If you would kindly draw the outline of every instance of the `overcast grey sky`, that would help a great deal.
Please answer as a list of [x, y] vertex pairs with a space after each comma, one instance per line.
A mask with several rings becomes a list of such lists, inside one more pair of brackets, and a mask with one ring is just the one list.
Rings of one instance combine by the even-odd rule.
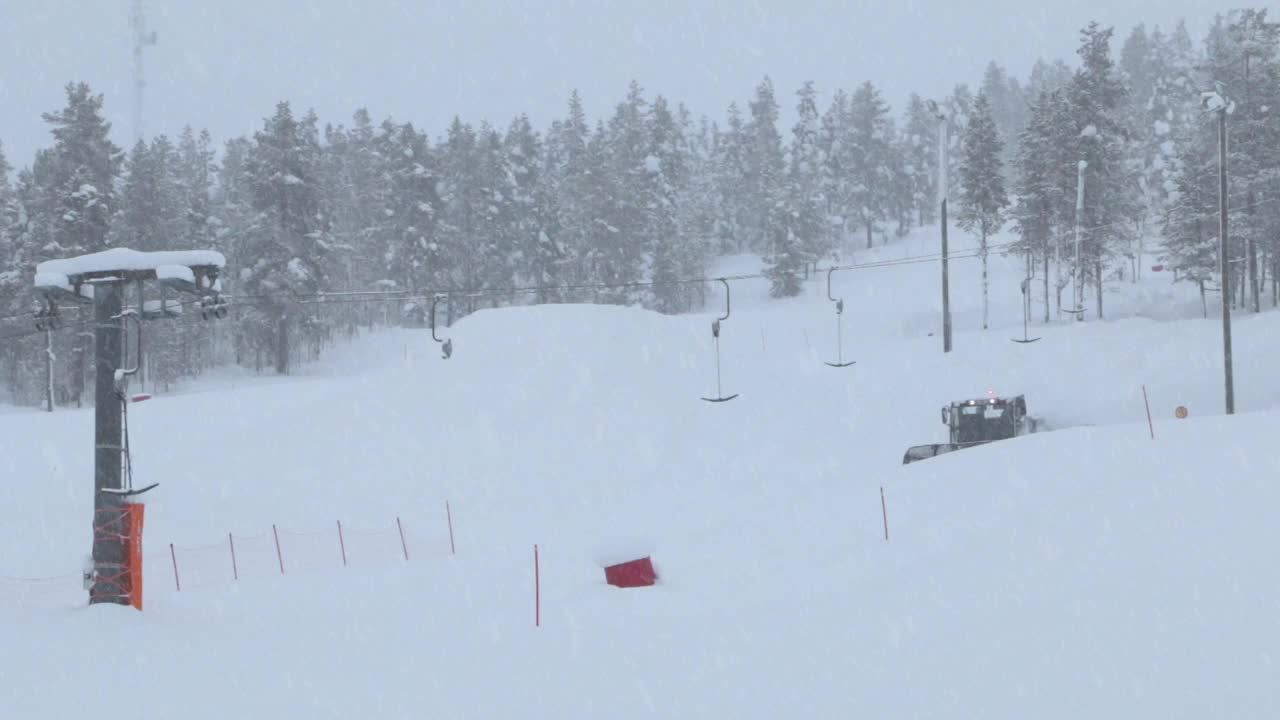
[[[719, 118], [730, 101], [746, 99], [762, 75], [771, 74], [785, 107], [802, 81], [812, 78], [823, 93], [871, 80], [881, 87], [897, 112], [909, 91], [941, 95], [958, 82], [975, 83], [993, 58], [1023, 77], [1037, 57], [1073, 59], [1078, 30], [1092, 18], [1116, 27], [1121, 39], [1136, 22], [1169, 26], [1184, 17], [1197, 40], [1215, 13], [1242, 3], [1215, 0], [851, 0], [844, 2], [808, 0], [601, 1], [397, 0], [148, 0], [149, 23], [160, 41], [146, 52], [148, 133], [175, 133], [185, 124], [209, 129], [219, 141], [254, 130], [279, 100], [290, 99], [298, 109], [314, 107], [324, 121], [345, 122], [356, 107], [367, 106], [376, 119], [410, 120], [436, 138], [455, 114], [504, 126], [516, 113], [527, 112], [539, 128], [562, 113], [571, 88], [579, 88], [592, 116], [609, 111], [634, 77], [652, 94], [684, 102], [697, 113]], [[130, 0], [0, 0], [0, 137], [14, 166], [28, 165], [36, 148], [51, 144], [39, 114], [62, 106], [64, 83], [82, 79], [104, 95], [117, 142], [127, 147], [132, 136]]]

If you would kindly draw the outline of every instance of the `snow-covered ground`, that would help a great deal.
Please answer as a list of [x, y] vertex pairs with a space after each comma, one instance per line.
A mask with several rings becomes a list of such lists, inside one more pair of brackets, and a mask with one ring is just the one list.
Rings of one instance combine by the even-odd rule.
[[[700, 401], [716, 389], [710, 330], [716, 300], [704, 315], [670, 318], [631, 308], [565, 306], [481, 311], [448, 330], [456, 350], [445, 362], [426, 331], [384, 332], [336, 350], [300, 379], [236, 382], [135, 405], [130, 417], [138, 483], [161, 482], [147, 506], [147, 611], [80, 606], [82, 592], [49, 593], [0, 578], [0, 679], [12, 717], [64, 717], [91, 711], [106, 717], [784, 718], [911, 717], [1273, 717], [1279, 710], [1275, 648], [1280, 647], [1280, 571], [1271, 560], [1280, 490], [1271, 429], [1280, 417], [1280, 378], [1267, 370], [1280, 348], [1280, 314], [1236, 319], [1237, 417], [1223, 417], [1219, 325], [1200, 316], [1199, 295], [1161, 273], [1112, 287], [1106, 321], [1031, 327], [1043, 341], [1021, 346], [1020, 262], [992, 258], [992, 330], [981, 331], [977, 260], [954, 262], [955, 353], [940, 353], [936, 262], [835, 273], [834, 293], [845, 298], [845, 356], [858, 364], [834, 370], [836, 318], [821, 275], [795, 300], [768, 302], [765, 282], [737, 281], [721, 340], [726, 405]], [[74, 575], [90, 542], [91, 412], [0, 414], [0, 499], [10, 510], [0, 531], [0, 576]], [[906, 446], [947, 439], [937, 408], [988, 391], [1026, 393], [1030, 410], [1058, 430], [901, 466]], [[601, 563], [651, 553], [662, 579], [656, 588], [620, 591], [604, 584]], [[857, 256], [860, 262], [933, 252], [931, 234]], [[284, 536], [287, 574], [275, 568], [270, 526], [319, 534]], [[542, 627], [534, 627], [533, 544], [541, 554]], [[223, 547], [229, 532], [238, 537], [242, 579], [233, 583]], [[351, 567], [340, 567], [335, 523], [351, 528]], [[169, 542], [180, 550], [187, 588], [174, 592]], [[458, 553], [450, 556], [444, 502], [451, 506]], [[734, 258], [716, 272], [752, 272], [752, 259]], [[1156, 439], [1148, 435], [1142, 385], [1150, 392]], [[402, 518], [411, 560], [402, 559], [394, 518]], [[881, 487], [891, 538], [883, 538]]]

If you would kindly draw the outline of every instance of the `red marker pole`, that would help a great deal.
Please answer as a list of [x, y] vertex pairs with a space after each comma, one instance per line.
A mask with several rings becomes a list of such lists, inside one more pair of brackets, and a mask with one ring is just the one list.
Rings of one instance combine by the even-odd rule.
[[887, 520], [887, 507], [883, 487], [881, 487], [880, 491], [882, 506], [882, 514], [884, 525], [885, 540], [889, 542], [889, 530]]
[[1153, 423], [1149, 404], [1148, 393], [1144, 384], [1142, 388], [1144, 400], [1151, 438], [1151, 439], [1155, 439]]
[[454, 534], [451, 516], [451, 508], [448, 500], [446, 500], [446, 510], [449, 534], [450, 541], [451, 555], [456, 554], [456, 550], [454, 538]]
[[273, 534], [277, 551], [278, 561], [281, 574], [284, 575], [284, 568], [281, 548], [279, 538], [277, 526], [273, 523]]
[[180, 583], [177, 560], [176, 559], [176, 551], [174, 545], [170, 543], [171, 556], [173, 567], [176, 591], [180, 592]]
[[397, 515], [396, 523], [402, 545], [402, 549], [405, 561], [409, 561], [409, 556], [407, 550], [407, 545], [403, 528], [400, 518]]
[[540, 583], [539, 560], [538, 545], [534, 544], [534, 551], [535, 577], [535, 627], [540, 627]]
[[233, 570], [233, 579], [238, 581], [238, 568], [234, 543], [233, 534], [229, 532], [228, 537], [231, 558]]
[[347, 566], [347, 557], [345, 549], [345, 541], [343, 535], [341, 521], [337, 520], [338, 538], [339, 536], [341, 555], [344, 568]]

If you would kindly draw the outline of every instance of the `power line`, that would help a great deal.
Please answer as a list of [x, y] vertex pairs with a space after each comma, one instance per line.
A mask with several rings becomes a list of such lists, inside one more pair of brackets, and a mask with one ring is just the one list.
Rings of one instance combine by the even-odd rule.
[[[222, 295], [232, 302], [230, 308], [236, 308], [246, 301], [251, 305], [256, 301], [292, 300], [309, 305], [356, 304], [397, 301], [426, 301], [437, 295], [475, 299], [546, 293], [639, 289], [712, 283], [722, 279], [729, 281], [763, 280], [770, 278], [764, 271], [723, 276], [690, 278], [661, 281], [652, 280], [617, 282], [570, 283], [554, 285], [456, 288], [418, 292], [403, 290], [288, 292], [237, 295], [233, 293]], [[819, 267], [814, 273], [866, 270], [936, 262], [942, 260], [940, 252], [857, 263]], [[1014, 249], [1027, 241], [1020, 239], [988, 244], [985, 253]], [[948, 254], [950, 259], [962, 260], [981, 257], [984, 251], [981, 247]], [[0, 335], [0, 341], [30, 337], [45, 332], [41, 329]], [[1094, 231], [1129, 224], [1128, 220], [1085, 227], [1084, 231]], [[0, 321], [29, 319], [31, 314], [0, 315]], [[1252, 208], [1264, 207], [1280, 203], [1280, 198], [1254, 202]], [[88, 321], [60, 327], [56, 330], [84, 327], [92, 322]], [[201, 300], [188, 300], [175, 304], [181, 308], [196, 304]], [[1229, 212], [1239, 212], [1249, 207], [1230, 208]], [[1190, 216], [1214, 217], [1216, 212]], [[72, 306], [68, 310], [77, 311], [80, 307]]]
[[[345, 302], [400, 300], [426, 300], [438, 295], [476, 298], [540, 293], [620, 289], [640, 289], [661, 286], [673, 286], [712, 283], [720, 280], [737, 281], [770, 279], [765, 272], [679, 279], [664, 281], [649, 280], [620, 282], [573, 283], [550, 285], [457, 288], [418, 292], [403, 290], [294, 293], [288, 292], [246, 295], [227, 294], [230, 301], [292, 299], [309, 304], [337, 304]], [[867, 262], [820, 267], [816, 272], [861, 270], [933, 262], [941, 258], [940, 252]], [[962, 259], [982, 256], [981, 248], [973, 248], [950, 255]], [[1019, 241], [989, 244], [987, 253], [1016, 245]]]

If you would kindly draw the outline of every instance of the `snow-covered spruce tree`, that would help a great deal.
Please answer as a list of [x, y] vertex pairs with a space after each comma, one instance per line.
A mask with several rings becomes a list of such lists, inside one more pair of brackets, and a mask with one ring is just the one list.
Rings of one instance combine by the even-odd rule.
[[[388, 279], [387, 262], [391, 248], [386, 212], [394, 212], [389, 164], [395, 157], [381, 151], [389, 150], [393, 138], [385, 137], [381, 128], [375, 127], [368, 110], [361, 108], [353, 114], [351, 127], [326, 128], [325, 166], [332, 224], [331, 260], [335, 266], [331, 276], [335, 289], [352, 290], [371, 288]], [[356, 324], [372, 322], [372, 307], [353, 304], [339, 311], [349, 335], [354, 335]]]
[[[511, 201], [515, 239], [516, 276], [520, 283], [544, 288], [564, 282], [567, 258], [563, 248], [555, 240], [559, 235], [557, 197], [552, 186], [552, 174], [561, 161], [555, 154], [561, 149], [550, 141], [546, 148], [525, 114], [510, 123], [504, 141], [504, 148], [511, 174], [513, 195]], [[532, 300], [540, 304], [555, 300], [555, 291], [544, 289], [537, 292]]]
[[228, 258], [223, 280], [224, 290], [241, 296], [239, 321], [232, 326], [235, 363], [247, 366], [252, 365], [257, 372], [273, 363], [276, 327], [270, 311], [258, 301], [246, 299], [246, 280], [251, 279], [264, 219], [255, 208], [254, 179], [250, 172], [250, 158], [254, 150], [253, 140], [239, 136], [225, 142], [217, 172], [212, 204], [213, 246]]
[[[437, 169], [426, 136], [415, 129], [412, 124], [392, 125], [379, 144], [387, 151], [377, 153], [376, 159], [387, 189], [386, 197], [369, 199], [381, 202], [382, 212], [374, 213], [379, 229], [378, 237], [385, 245], [381, 275], [383, 279], [392, 281], [395, 287], [417, 293], [438, 289], [445, 280], [439, 236], [441, 202], [437, 192]], [[426, 321], [419, 304], [414, 320], [418, 322]]]
[[[119, 210], [109, 231], [108, 240], [111, 245], [128, 247], [143, 251], [177, 250], [184, 223], [184, 211], [178, 183], [178, 158], [175, 148], [165, 135], [159, 135], [149, 143], [138, 141], [125, 162], [125, 177], [118, 195]], [[195, 364], [193, 350], [182, 347], [179, 337], [181, 330], [173, 323], [149, 323], [143, 370], [140, 381], [150, 381], [152, 386], [167, 390], [171, 383], [188, 373]], [[125, 337], [129, 355], [134, 357], [133, 338]], [[132, 306], [135, 300], [131, 292], [125, 301]]]
[[783, 221], [785, 230], [777, 237], [766, 262], [765, 275], [771, 280], [771, 296], [776, 297], [792, 297], [800, 294], [802, 276], [808, 266], [827, 254], [824, 221], [823, 172], [825, 164], [820, 145], [820, 120], [815, 100], [816, 94], [812, 82], [806, 82], [798, 92], [797, 121], [792, 131], [792, 140], [788, 155], [788, 171], [786, 179]]
[[737, 104], [732, 102], [728, 108], [725, 130], [714, 133], [713, 154], [713, 165], [718, 196], [719, 216], [718, 251], [722, 253], [742, 253], [747, 251], [749, 240], [748, 227], [751, 221], [746, 184], [748, 177], [748, 143], [747, 128]]
[[916, 224], [915, 180], [905, 160], [912, 154], [904, 136], [895, 131], [889, 145], [889, 172], [890, 191], [889, 217], [896, 223], [895, 236], [905, 237]]
[[786, 242], [786, 229], [783, 219], [785, 169], [781, 137], [777, 127], [779, 109], [771, 80], [767, 76], [756, 88], [755, 95], [749, 106], [750, 120], [745, 128], [746, 138], [744, 194], [746, 225], [742, 230], [746, 233], [748, 247], [755, 252], [767, 253], [777, 244]]
[[[1275, 237], [1280, 229], [1280, 210], [1258, 199], [1274, 195], [1280, 188], [1275, 169], [1280, 166], [1280, 118], [1273, 109], [1280, 105], [1280, 67], [1276, 62], [1280, 31], [1261, 11], [1245, 10], [1218, 17], [1206, 36], [1204, 57], [1197, 66], [1204, 85], [1189, 90], [1204, 90], [1210, 81], [1223, 84], [1234, 108], [1228, 120], [1229, 207], [1240, 209], [1231, 213], [1228, 250], [1232, 295], [1227, 301], [1254, 309], [1261, 306], [1260, 296], [1266, 273], [1271, 270], [1274, 299], [1277, 249]], [[1173, 127], [1177, 150], [1168, 205], [1167, 249], [1180, 277], [1202, 282], [1206, 276], [1217, 274], [1216, 261], [1208, 246], [1218, 244], [1217, 211], [1218, 142], [1215, 116], [1186, 112], [1191, 116]], [[1177, 31], [1167, 46], [1166, 53], [1185, 61], [1188, 41]]]
[[786, 190], [786, 216], [788, 225], [800, 240], [804, 263], [813, 265], [832, 256], [834, 249], [833, 239], [827, 228], [825, 191], [829, 183], [825, 175], [827, 165], [822, 139], [823, 130], [816, 103], [816, 93], [811, 82], [807, 82], [798, 92], [797, 121], [792, 131]]
[[[579, 284], [591, 282], [589, 262], [587, 258], [587, 244], [593, 222], [588, 203], [589, 189], [597, 180], [591, 173], [588, 150], [591, 137], [591, 129], [587, 122], [580, 98], [576, 90], [570, 96], [567, 116], [556, 124], [548, 135], [548, 151], [547, 188], [550, 193], [554, 216], [550, 225], [556, 232], [547, 238], [560, 256], [564, 274], [572, 283]], [[579, 301], [588, 295], [580, 292], [559, 295], [558, 299], [566, 301]]]
[[979, 94], [976, 98], [968, 127], [963, 138], [959, 172], [961, 187], [958, 196], [958, 225], [966, 230], [978, 232], [980, 239], [980, 255], [982, 267], [983, 328], [988, 328], [988, 267], [989, 237], [1003, 227], [1005, 208], [1010, 204], [1005, 189], [1001, 157], [1003, 145], [999, 138], [991, 108], [985, 94]]
[[866, 247], [872, 247], [874, 234], [879, 224], [890, 218], [893, 201], [893, 172], [891, 168], [894, 129], [888, 108], [877, 89], [869, 82], [865, 82], [850, 97], [847, 123], [840, 145], [841, 165], [849, 179], [848, 195], [843, 203], [850, 214], [846, 216], [846, 222], [853, 221], [865, 231]]
[[828, 236], [827, 244], [838, 253], [845, 247], [851, 214], [847, 203], [851, 193], [851, 181], [846, 168], [845, 138], [847, 130], [849, 96], [844, 90], [836, 90], [827, 109], [822, 113], [819, 144], [824, 160], [822, 176], [824, 182], [823, 193], [825, 201], [824, 215], [825, 231]]
[[116, 208], [115, 183], [120, 174], [123, 153], [109, 139], [110, 125], [102, 116], [103, 96], [94, 95], [86, 83], [66, 85], [67, 104], [63, 109], [42, 115], [55, 140], [54, 146], [38, 159], [37, 181], [46, 196], [43, 204], [51, 222], [52, 238], [48, 256], [70, 256], [105, 249], [108, 229]]
[[[18, 173], [6, 214], [7, 264], [0, 268], [0, 310], [5, 315], [25, 316], [32, 309], [31, 272], [36, 263], [46, 259], [53, 234], [52, 221], [45, 206], [49, 196], [38, 183], [34, 169], [23, 169]], [[0, 344], [0, 367], [12, 402], [24, 405], [36, 405], [44, 400], [43, 350], [45, 345], [43, 336], [28, 336], [10, 339]], [[17, 329], [26, 330], [31, 326], [23, 322]], [[6, 332], [13, 328], [12, 324], [4, 323]], [[60, 339], [55, 333], [55, 343]]]
[[[638, 83], [632, 80], [625, 100], [618, 104], [595, 148], [605, 161], [604, 172], [608, 177], [593, 188], [594, 200], [602, 210], [595, 218], [591, 244], [598, 281], [606, 284], [617, 285], [638, 282], [643, 276], [645, 259], [652, 249], [649, 234], [651, 209], [656, 202], [656, 179], [650, 168], [649, 108]], [[631, 304], [641, 300], [641, 294], [627, 287], [601, 288], [599, 295], [601, 301], [618, 304]]]
[[961, 83], [954, 87], [951, 94], [944, 99], [943, 104], [948, 119], [947, 130], [948, 192], [951, 197], [957, 196], [960, 189], [958, 170], [961, 154], [961, 143], [971, 115], [974, 97], [973, 93], [967, 84]]
[[[445, 278], [445, 290], [457, 292], [476, 288], [479, 282], [482, 260], [472, 246], [480, 225], [482, 213], [477, 161], [477, 139], [475, 130], [456, 116], [449, 128], [443, 144], [438, 148], [440, 161], [440, 182], [438, 186], [442, 208], [440, 232]], [[452, 322], [455, 313], [466, 308], [455, 308], [450, 302], [448, 322]]]
[[[612, 172], [610, 135], [603, 122], [598, 121], [590, 136], [586, 147], [582, 197], [583, 243], [579, 257], [583, 275], [592, 283], [618, 282], [617, 259], [621, 256], [616, 247], [622, 242], [620, 228], [615, 223], [621, 179]], [[618, 295], [601, 288], [592, 288], [586, 296], [596, 303], [618, 301]]]
[[[685, 136], [689, 141], [689, 178], [684, 198], [679, 208], [679, 223], [682, 238], [677, 263], [681, 278], [698, 278], [706, 276], [708, 263], [721, 241], [721, 225], [724, 221], [720, 214], [720, 199], [717, 186], [716, 164], [716, 128], [703, 116], [695, 133], [686, 127]], [[682, 304], [689, 311], [705, 304], [706, 290], [704, 283], [682, 285]], [[685, 119], [683, 124], [689, 124], [687, 111], [681, 108], [680, 116]]]
[[[172, 199], [173, 217], [169, 225], [171, 236], [164, 247], [181, 250], [213, 248], [216, 226], [212, 216], [213, 180], [217, 171], [211, 136], [206, 132], [196, 133], [191, 127], [185, 127], [169, 155], [167, 175]], [[208, 368], [231, 359], [229, 351], [233, 328], [227, 323], [206, 324], [197, 321], [199, 315], [192, 310], [182, 320], [153, 323], [147, 339], [149, 364], [148, 377], [154, 388], [166, 389], [164, 383], [199, 375]], [[160, 289], [159, 294], [171, 301], [179, 300]], [[163, 352], [157, 349], [167, 345]]]
[[[481, 258], [480, 287], [491, 291], [497, 288], [509, 287], [514, 281], [514, 260], [519, 244], [514, 202], [516, 191], [515, 182], [504, 147], [502, 134], [486, 123], [481, 126], [477, 139], [477, 167], [479, 219], [478, 234], [471, 245]], [[492, 307], [506, 299], [490, 293], [483, 301]]]
[[[120, 174], [122, 153], [109, 139], [110, 126], [102, 116], [103, 97], [92, 93], [88, 85], [67, 84], [65, 108], [42, 115], [54, 138], [53, 147], [38, 151], [32, 167], [19, 173], [16, 194], [19, 203], [17, 231], [10, 230], [13, 269], [3, 267], [0, 282], [10, 289], [0, 291], [14, 306], [10, 313], [31, 310], [30, 273], [38, 262], [106, 249], [111, 220], [117, 212], [116, 184]], [[43, 359], [44, 337], [33, 337], [11, 341], [13, 346], [10, 384], [23, 386], [13, 395], [16, 402], [36, 403], [44, 398]], [[72, 333], [54, 333], [54, 356], [63, 360], [55, 364], [55, 395], [65, 398], [83, 389], [75, 371], [79, 365], [71, 361], [81, 340]]]
[[907, 109], [899, 144], [899, 156], [902, 161], [902, 170], [908, 179], [911, 195], [911, 201], [918, 225], [923, 225], [936, 222], [939, 210], [937, 199], [937, 121], [929, 112], [925, 102], [918, 94], [913, 93], [908, 100]]
[[318, 138], [313, 116], [298, 122], [287, 102], [282, 102], [255, 135], [243, 167], [254, 216], [240, 243], [240, 285], [248, 296], [268, 296], [254, 302], [255, 312], [246, 318], [262, 335], [271, 337], [276, 372], [288, 374], [293, 364], [292, 348], [299, 343], [291, 336], [296, 329], [307, 327], [300, 304], [287, 298], [292, 293], [313, 293], [325, 287], [326, 223], [315, 178], [319, 157]]
[[[18, 315], [29, 306], [30, 288], [26, 274], [21, 269], [26, 248], [23, 247], [25, 214], [16, 189], [10, 181], [11, 168], [0, 143], [0, 316]], [[21, 353], [25, 348], [23, 343], [15, 339], [0, 343], [0, 380], [8, 390], [7, 395], [12, 401], [19, 401], [24, 392], [18, 371]], [[16, 323], [0, 323], [0, 332], [11, 332], [17, 329]]]
[[683, 297], [685, 288], [676, 281], [681, 279], [681, 247], [685, 240], [680, 223], [680, 209], [687, 187], [689, 171], [689, 157], [682, 130], [664, 97], [656, 96], [649, 119], [650, 153], [646, 160], [646, 170], [650, 176], [654, 202], [650, 208], [649, 218], [648, 243], [651, 249], [650, 274], [654, 307], [660, 312], [672, 314], [688, 309]]
[[1217, 134], [1215, 124], [1207, 123], [1202, 126], [1186, 128], [1178, 138], [1177, 172], [1173, 179], [1164, 216], [1164, 260], [1175, 272], [1178, 280], [1196, 283], [1204, 297], [1206, 282], [1218, 276], [1219, 246], [1218, 203], [1219, 199]]
[[[20, 217], [21, 210], [16, 193], [10, 179], [12, 168], [5, 155], [3, 145], [0, 141], [0, 272], [12, 271], [14, 257], [17, 251], [17, 237], [19, 233]], [[0, 298], [0, 307], [4, 307], [4, 302]]]
[[1270, 20], [1265, 9], [1247, 9], [1229, 12], [1222, 32], [1213, 32], [1207, 46], [1206, 71], [1213, 79], [1223, 82], [1235, 107], [1229, 122], [1228, 163], [1234, 186], [1233, 206], [1244, 207], [1232, 220], [1231, 235], [1242, 241], [1244, 263], [1240, 263], [1241, 276], [1235, 287], [1239, 288], [1240, 303], [1256, 310], [1260, 307], [1259, 254], [1274, 248], [1277, 217], [1280, 213], [1273, 204], [1260, 202], [1261, 198], [1275, 195], [1280, 186], [1276, 179], [1276, 168], [1280, 166], [1280, 122], [1275, 109], [1280, 106], [1280, 69], [1277, 58], [1280, 47], [1280, 25]]
[[211, 221], [211, 201], [217, 168], [211, 135], [206, 131], [201, 131], [198, 135], [189, 127], [185, 127], [179, 138], [176, 179], [184, 221], [179, 232], [182, 247], [200, 248], [207, 247], [213, 239], [214, 227]]
[[527, 282], [532, 276], [542, 274], [529, 271], [530, 259], [536, 257], [536, 238], [540, 231], [541, 224], [537, 216], [536, 189], [542, 178], [541, 166], [543, 153], [540, 140], [527, 116], [522, 114], [511, 121], [502, 137], [501, 149], [508, 177], [510, 220], [513, 243], [513, 275], [518, 281]]
[[1111, 30], [1092, 22], [1081, 34], [1081, 44], [1077, 52], [1081, 59], [1081, 66], [1076, 72], [1068, 89], [1072, 117], [1078, 134], [1075, 145], [1079, 159], [1089, 163], [1085, 172], [1085, 201], [1082, 225], [1084, 229], [1080, 261], [1082, 266], [1074, 270], [1081, 276], [1082, 292], [1085, 282], [1091, 280], [1096, 292], [1096, 316], [1103, 317], [1104, 264], [1109, 257], [1130, 246], [1129, 239], [1142, 212], [1136, 175], [1130, 163], [1129, 135], [1122, 112], [1126, 91], [1118, 77], [1110, 55]]
[[173, 250], [185, 219], [175, 173], [177, 164], [174, 148], [167, 138], [161, 134], [149, 144], [141, 141], [136, 144], [125, 163], [124, 179], [118, 199], [120, 210], [110, 229], [111, 244], [143, 251]]
[[14, 315], [15, 302], [21, 281], [17, 263], [22, 254], [20, 244], [24, 211], [20, 203], [16, 190], [10, 180], [12, 168], [5, 155], [2, 142], [0, 145], [0, 315]]
[[1123, 45], [1119, 63], [1120, 75], [1129, 91], [1122, 112], [1131, 135], [1131, 155], [1139, 173], [1138, 184], [1141, 190], [1140, 214], [1132, 250], [1132, 279], [1136, 282], [1141, 274], [1145, 249], [1143, 244], [1151, 219], [1159, 224], [1168, 211], [1168, 205], [1176, 174], [1177, 155], [1175, 138], [1184, 136], [1186, 127], [1199, 121], [1196, 105], [1199, 95], [1189, 79], [1193, 68], [1189, 57], [1180, 57], [1172, 41], [1157, 27], [1150, 33], [1140, 24], [1133, 29]]
[[1025, 93], [1029, 100], [1033, 101], [1044, 93], [1052, 93], [1064, 89], [1070, 84], [1073, 74], [1072, 70], [1061, 58], [1048, 63], [1042, 59], [1037, 59], [1030, 71]]
[[[1012, 211], [1015, 231], [1021, 236], [1014, 250], [1027, 256], [1031, 264], [1041, 266], [1045, 323], [1051, 318], [1050, 288], [1050, 260], [1059, 260], [1063, 237], [1074, 216], [1074, 189], [1067, 186], [1067, 182], [1074, 183], [1074, 125], [1071, 120], [1064, 90], [1041, 92], [1032, 105], [1029, 122], [1020, 137], [1015, 188], [1016, 201]], [[1057, 308], [1061, 308], [1061, 291], [1069, 281], [1059, 265], [1054, 286]]]
[[1162, 218], [1168, 209], [1178, 169], [1178, 139], [1204, 120], [1199, 107], [1199, 90], [1192, 79], [1195, 65], [1195, 55], [1184, 25], [1179, 24], [1178, 31], [1164, 36], [1157, 27], [1151, 38], [1152, 50], [1156, 55], [1152, 59], [1153, 87], [1142, 116], [1151, 129], [1147, 135], [1145, 193], [1149, 217]]
[[1012, 76], [1001, 66], [993, 61], [987, 66], [980, 89], [980, 94], [985, 95], [989, 102], [998, 137], [1003, 147], [1000, 158], [1006, 186], [1012, 184], [1016, 152], [1017, 139], [1027, 122], [1029, 113], [1028, 100], [1022, 87], [1017, 78]]

